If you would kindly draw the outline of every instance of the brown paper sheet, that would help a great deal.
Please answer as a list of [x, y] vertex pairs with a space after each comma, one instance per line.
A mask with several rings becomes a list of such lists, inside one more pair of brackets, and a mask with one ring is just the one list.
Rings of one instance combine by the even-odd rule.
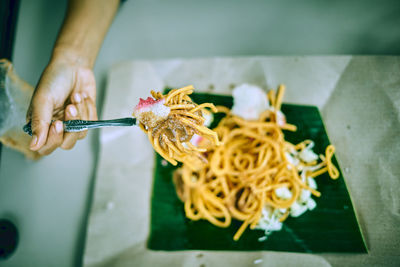
[[105, 119], [129, 116], [139, 97], [148, 97], [150, 89], [161, 90], [166, 87], [177, 87], [193, 84], [197, 90], [221, 94], [230, 94], [232, 86], [246, 82], [258, 85], [266, 89], [275, 88], [282, 83], [287, 86], [284, 102], [315, 105], [320, 108], [331, 141], [337, 148], [337, 158], [346, 177], [346, 181], [370, 254], [307, 254], [276, 252], [226, 252], [202, 251], [159, 252], [147, 250], [146, 245], [150, 222], [150, 203], [154, 153], [146, 137], [137, 127], [125, 128], [103, 129], [100, 138], [101, 147], [93, 202], [89, 220], [84, 259], [84, 266], [202, 266], [291, 266], [352, 266], [377, 265], [396, 266], [400, 261], [400, 227], [400, 126], [400, 57], [365, 57], [333, 56], [328, 57], [264, 57], [192, 59], [188, 60], [138, 61], [121, 63], [113, 67], [110, 72], [103, 112]]

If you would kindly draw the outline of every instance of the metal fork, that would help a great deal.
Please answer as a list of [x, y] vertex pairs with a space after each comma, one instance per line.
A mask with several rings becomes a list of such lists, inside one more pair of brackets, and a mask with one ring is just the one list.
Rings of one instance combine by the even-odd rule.
[[[108, 120], [89, 121], [83, 120], [73, 120], [65, 121], [63, 122], [64, 126], [64, 131], [67, 132], [80, 132], [85, 130], [105, 127], [118, 126], [129, 126], [136, 125], [136, 118], [128, 117], [129, 118], [124, 118]], [[31, 122], [29, 122], [24, 126], [23, 127], [23, 131], [31, 136], [32, 136]]]

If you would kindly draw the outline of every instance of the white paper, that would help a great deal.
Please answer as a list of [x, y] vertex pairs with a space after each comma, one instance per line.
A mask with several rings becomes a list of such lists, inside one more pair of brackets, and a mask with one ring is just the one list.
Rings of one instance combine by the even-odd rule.
[[151, 89], [162, 90], [166, 87], [181, 87], [192, 83], [198, 91], [229, 95], [234, 86], [243, 83], [255, 84], [265, 89], [275, 88], [282, 83], [287, 87], [284, 102], [319, 106], [331, 141], [337, 148], [337, 157], [345, 177], [369, 249], [371, 254], [335, 254], [317, 255], [277, 252], [227, 252], [195, 251], [163, 252], [151, 251], [146, 248], [150, 222], [150, 202], [153, 173], [154, 153], [145, 135], [137, 128], [126, 128], [104, 129], [101, 133], [101, 148], [93, 203], [90, 215], [84, 259], [84, 266], [199, 266], [203, 264], [207, 266], [244, 266], [257, 264], [257, 266], [283, 266], [376, 265], [389, 265], [399, 261], [400, 213], [399, 181], [400, 131], [399, 117], [400, 91], [400, 61], [398, 57], [363, 57], [334, 56], [330, 57], [260, 57], [238, 58], [181, 59], [158, 61], [137, 61], [121, 63], [113, 67], [109, 75], [106, 97], [103, 111], [104, 119], [129, 116], [140, 97], [147, 97]]

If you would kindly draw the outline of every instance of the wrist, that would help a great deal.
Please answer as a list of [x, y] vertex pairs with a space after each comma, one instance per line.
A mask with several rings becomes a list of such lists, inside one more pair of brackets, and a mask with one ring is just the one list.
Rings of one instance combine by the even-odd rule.
[[54, 47], [51, 58], [50, 63], [55, 62], [60, 62], [73, 65], [80, 66], [88, 68], [92, 68], [93, 64], [92, 60], [90, 60], [84, 52], [79, 51], [79, 50], [72, 47], [60, 44], [59, 44]]

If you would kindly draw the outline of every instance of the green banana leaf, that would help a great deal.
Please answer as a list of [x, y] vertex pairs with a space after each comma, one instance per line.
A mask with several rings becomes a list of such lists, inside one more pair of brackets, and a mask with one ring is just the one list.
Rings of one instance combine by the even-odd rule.
[[[264, 231], [247, 229], [238, 241], [233, 241], [233, 236], [242, 223], [234, 220], [229, 228], [219, 228], [204, 220], [198, 221], [191, 221], [185, 217], [183, 204], [177, 197], [172, 180], [172, 173], [177, 168], [171, 165], [163, 166], [161, 157], [157, 153], [155, 165], [153, 189], [151, 200], [151, 217], [150, 234], [147, 245], [149, 249], [170, 251], [183, 250], [233, 250], [242, 251], [265, 250], [314, 253], [329, 252], [347, 252], [366, 253], [367, 251], [354, 211], [352, 203], [343, 176], [335, 156], [332, 161], [338, 168], [341, 176], [336, 180], [330, 179], [327, 173], [316, 178], [321, 197], [315, 198], [317, 206], [313, 211], [308, 211], [299, 217], [295, 218], [290, 217], [284, 222], [282, 230], [270, 234], [266, 240], [261, 242], [257, 240], [264, 235]], [[309, 138], [315, 142], [314, 152], [318, 154], [324, 154], [325, 149], [330, 143], [317, 107], [283, 104], [281, 109], [286, 116], [288, 123], [295, 124], [299, 129], [295, 132], [285, 131], [285, 138], [295, 144]], [[195, 93], [192, 97], [193, 101], [197, 103], [209, 102], [232, 108], [232, 97], [216, 95]], [[223, 115], [217, 114], [211, 127], [215, 127]]]

